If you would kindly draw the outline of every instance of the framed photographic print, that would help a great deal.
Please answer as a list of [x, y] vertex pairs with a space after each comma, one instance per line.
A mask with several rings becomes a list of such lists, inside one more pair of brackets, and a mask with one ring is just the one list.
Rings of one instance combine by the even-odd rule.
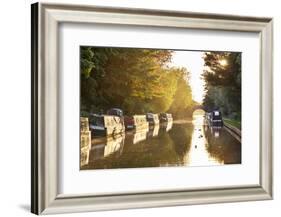
[[43, 214], [183, 205], [272, 199], [272, 51], [273, 47], [271, 18], [250, 17], [151, 10], [36, 3], [32, 5], [32, 183], [32, 213]]

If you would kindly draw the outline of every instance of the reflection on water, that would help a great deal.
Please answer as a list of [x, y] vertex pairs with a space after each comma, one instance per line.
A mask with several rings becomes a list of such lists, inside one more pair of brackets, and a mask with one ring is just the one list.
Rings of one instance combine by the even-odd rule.
[[150, 125], [149, 130], [147, 134], [148, 139], [149, 138], [158, 136], [160, 127], [159, 124], [157, 125], [151, 126]]
[[203, 115], [195, 115], [192, 121], [185, 121], [165, 123], [137, 131], [128, 131], [124, 134], [113, 137], [101, 138], [93, 138], [90, 152], [89, 163], [80, 169], [119, 168], [157, 167], [164, 166], [205, 166], [225, 164], [234, 164], [241, 163], [241, 144], [223, 128], [213, 128], [204, 124]]
[[120, 134], [114, 137], [106, 137], [92, 140], [92, 146], [90, 152], [90, 156], [89, 161], [92, 161], [106, 157], [112, 154], [112, 153], [116, 154], [120, 154], [122, 151], [124, 144], [125, 134]]
[[208, 143], [205, 135], [204, 128], [204, 118], [202, 115], [198, 115], [193, 117], [193, 123], [194, 129], [193, 131], [191, 143], [191, 147], [189, 152], [186, 156], [186, 164], [190, 166], [214, 165], [219, 165], [224, 163], [222, 158], [216, 158], [211, 155], [208, 151], [207, 146], [208, 148]]
[[[132, 131], [127, 133], [126, 136], [126, 141], [128, 141], [128, 143], [135, 144], [140, 142], [144, 140], [146, 140], [148, 132], [149, 132], [149, 131], [148, 127], [147, 129], [142, 129], [136, 132]], [[158, 135], [158, 130], [157, 133]]]
[[173, 121], [168, 121], [170, 122], [166, 122], [161, 125], [161, 129], [165, 130], [167, 132], [171, 130], [173, 125]]

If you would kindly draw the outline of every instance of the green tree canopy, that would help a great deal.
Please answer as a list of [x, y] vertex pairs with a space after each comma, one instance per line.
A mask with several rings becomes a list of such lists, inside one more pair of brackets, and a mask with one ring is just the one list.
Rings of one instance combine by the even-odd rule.
[[204, 58], [206, 69], [204, 70], [203, 77], [206, 83], [205, 87], [206, 93], [203, 103], [207, 110], [211, 110], [215, 108], [221, 109], [224, 114], [228, 116], [233, 116], [237, 119], [240, 119], [241, 113], [241, 53], [237, 52], [205, 52]]

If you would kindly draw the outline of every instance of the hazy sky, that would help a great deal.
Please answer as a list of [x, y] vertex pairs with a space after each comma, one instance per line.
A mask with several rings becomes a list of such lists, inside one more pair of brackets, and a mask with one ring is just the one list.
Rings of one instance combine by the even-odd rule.
[[200, 103], [203, 101], [204, 91], [204, 80], [200, 78], [204, 68], [204, 61], [202, 58], [204, 52], [194, 51], [174, 51], [172, 56], [171, 65], [175, 66], [184, 67], [190, 72], [190, 83], [192, 90], [193, 99], [198, 102]]

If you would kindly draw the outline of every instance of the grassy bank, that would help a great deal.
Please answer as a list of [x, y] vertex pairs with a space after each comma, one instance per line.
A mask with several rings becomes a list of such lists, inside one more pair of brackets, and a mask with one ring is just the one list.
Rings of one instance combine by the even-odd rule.
[[223, 118], [224, 122], [229, 124], [241, 130], [241, 121], [239, 121], [231, 119], [224, 118], [224, 120]]

